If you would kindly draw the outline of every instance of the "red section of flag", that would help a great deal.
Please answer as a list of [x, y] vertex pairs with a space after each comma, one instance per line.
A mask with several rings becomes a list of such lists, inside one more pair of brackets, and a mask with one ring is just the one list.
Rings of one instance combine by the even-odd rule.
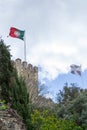
[[18, 36], [17, 37], [16, 33], [18, 30], [16, 28], [12, 27], [10, 29], [9, 35], [12, 37], [17, 38]]

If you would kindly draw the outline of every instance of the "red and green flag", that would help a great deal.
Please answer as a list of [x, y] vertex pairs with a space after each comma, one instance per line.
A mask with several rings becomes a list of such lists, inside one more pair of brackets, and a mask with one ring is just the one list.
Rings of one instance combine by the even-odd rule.
[[14, 38], [18, 38], [22, 40], [24, 40], [24, 33], [26, 32], [13, 27], [10, 28], [9, 36], [13, 37]]

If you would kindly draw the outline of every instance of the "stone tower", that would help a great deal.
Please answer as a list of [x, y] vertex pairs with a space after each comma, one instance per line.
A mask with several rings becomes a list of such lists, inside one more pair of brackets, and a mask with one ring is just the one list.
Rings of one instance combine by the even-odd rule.
[[34, 66], [33, 68], [32, 64], [27, 64], [27, 62], [23, 61], [25, 62], [20, 61], [22, 60], [18, 58], [18, 59], [15, 60], [14, 64], [17, 70], [19, 76], [22, 76], [25, 80], [27, 85], [27, 89], [29, 94], [30, 102], [35, 103], [36, 99], [37, 101], [38, 93], [38, 67]]

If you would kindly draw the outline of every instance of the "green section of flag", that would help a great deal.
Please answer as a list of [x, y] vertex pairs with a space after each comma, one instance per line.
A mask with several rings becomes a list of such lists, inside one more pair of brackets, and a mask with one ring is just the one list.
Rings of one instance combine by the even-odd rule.
[[17, 34], [18, 32], [18, 37], [16, 38], [20, 38], [18, 39], [24, 40], [24, 35], [25, 31], [18, 30]]

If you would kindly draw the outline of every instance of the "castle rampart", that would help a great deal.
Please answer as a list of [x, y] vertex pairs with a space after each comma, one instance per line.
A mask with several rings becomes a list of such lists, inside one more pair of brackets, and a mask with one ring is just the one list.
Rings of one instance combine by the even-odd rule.
[[25, 79], [27, 87], [27, 88], [29, 95], [30, 102], [33, 104], [36, 104], [36, 106], [44, 106], [47, 107], [45, 106], [52, 108], [54, 105], [53, 101], [45, 98], [41, 96], [38, 95], [38, 67], [31, 65], [33, 64], [28, 64], [28, 63], [24, 61], [25, 62], [20, 61], [22, 60], [18, 58], [18, 59], [15, 60], [14, 65], [17, 70], [19, 76], [21, 76]]
[[29, 93], [29, 97], [31, 102], [34, 103], [36, 100], [38, 96], [38, 67], [34, 66], [34, 68], [32, 64], [28, 64], [28, 63], [24, 61], [25, 62], [20, 61], [22, 60], [18, 58], [18, 59], [15, 60], [14, 65], [16, 68], [19, 76], [22, 76], [25, 80], [27, 85], [27, 89]]

